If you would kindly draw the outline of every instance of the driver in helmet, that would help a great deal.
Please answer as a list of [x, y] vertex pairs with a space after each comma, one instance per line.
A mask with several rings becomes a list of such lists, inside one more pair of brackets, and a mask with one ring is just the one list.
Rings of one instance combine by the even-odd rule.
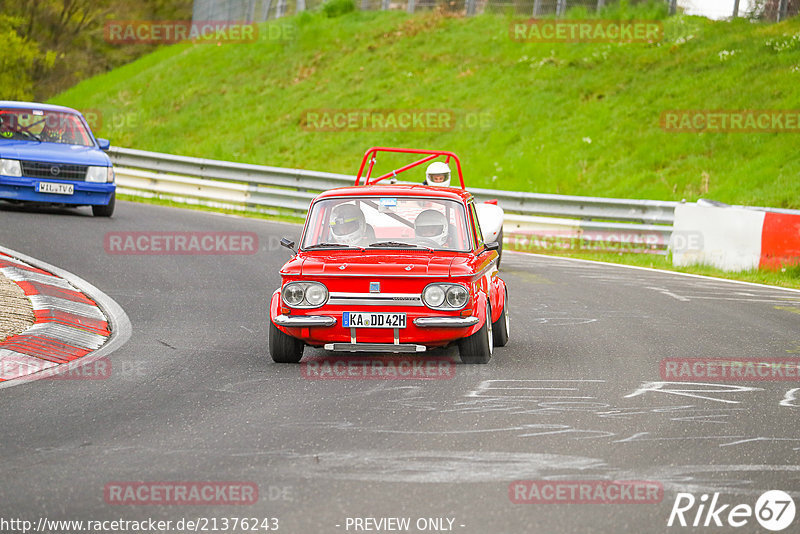
[[353, 204], [341, 204], [333, 208], [329, 224], [332, 237], [339, 243], [355, 246], [361, 246], [366, 237], [367, 232], [365, 216], [359, 207]]
[[430, 240], [440, 246], [444, 246], [447, 241], [449, 225], [443, 213], [433, 209], [429, 209], [421, 212], [417, 217], [414, 224], [415, 232], [415, 237], [425, 240]]
[[450, 187], [450, 182], [451, 172], [449, 166], [443, 162], [433, 162], [426, 168], [426, 178], [423, 184], [428, 185], [446, 187]]

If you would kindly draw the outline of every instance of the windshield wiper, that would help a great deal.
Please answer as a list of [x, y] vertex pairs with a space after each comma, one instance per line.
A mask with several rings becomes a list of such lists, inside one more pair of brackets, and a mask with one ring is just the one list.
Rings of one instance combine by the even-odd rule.
[[353, 248], [362, 249], [359, 247], [342, 243], [319, 243], [314, 245], [309, 246], [302, 248], [305, 250], [309, 250], [323, 248]]
[[369, 247], [396, 248], [421, 248], [431, 252], [434, 250], [429, 247], [417, 244], [404, 242], [394, 241], [385, 241], [383, 242], [378, 242], [370, 244]]
[[14, 127], [14, 131], [18, 133], [26, 135], [32, 138], [41, 143], [42, 141], [40, 137], [24, 129], [18, 127]]

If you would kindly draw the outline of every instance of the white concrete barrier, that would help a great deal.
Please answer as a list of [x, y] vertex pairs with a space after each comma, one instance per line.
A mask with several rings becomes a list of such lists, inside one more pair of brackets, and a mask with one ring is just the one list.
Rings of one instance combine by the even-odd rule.
[[728, 271], [739, 271], [759, 268], [761, 257], [762, 228], [766, 212], [730, 206], [713, 206], [693, 204], [683, 204], [675, 207], [675, 218], [670, 248], [675, 266], [686, 266], [694, 264], [706, 264]]

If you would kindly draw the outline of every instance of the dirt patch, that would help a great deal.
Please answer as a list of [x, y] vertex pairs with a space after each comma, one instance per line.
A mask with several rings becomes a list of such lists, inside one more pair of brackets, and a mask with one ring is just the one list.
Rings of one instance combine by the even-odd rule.
[[34, 315], [32, 305], [30, 301], [24, 294], [22, 290], [17, 284], [0, 274], [0, 342], [12, 335], [22, 332], [34, 323]]

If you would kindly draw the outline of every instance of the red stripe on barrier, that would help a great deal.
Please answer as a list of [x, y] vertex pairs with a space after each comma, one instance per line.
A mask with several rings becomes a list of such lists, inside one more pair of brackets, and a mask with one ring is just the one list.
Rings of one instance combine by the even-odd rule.
[[800, 215], [795, 215], [767, 212], [765, 216], [762, 231], [762, 244], [759, 268], [778, 269], [785, 265], [800, 263]]
[[0, 344], [0, 349], [7, 349], [56, 363], [65, 363], [81, 357], [90, 352], [90, 350], [81, 348], [66, 344], [48, 337], [33, 335], [15, 335]]
[[40, 295], [49, 296], [86, 304], [94, 306], [95, 302], [88, 298], [83, 294], [77, 291], [65, 289], [59, 287], [32, 281], [17, 282], [22, 288], [26, 295]]
[[50, 276], [54, 275], [51, 273], [34, 267], [0, 259], [0, 268], [9, 267], [14, 267], [16, 268]]
[[100, 335], [109, 336], [108, 323], [103, 320], [85, 317], [60, 310], [50, 309], [34, 310], [34, 315], [37, 323], [43, 323], [52, 322], [82, 329]]

